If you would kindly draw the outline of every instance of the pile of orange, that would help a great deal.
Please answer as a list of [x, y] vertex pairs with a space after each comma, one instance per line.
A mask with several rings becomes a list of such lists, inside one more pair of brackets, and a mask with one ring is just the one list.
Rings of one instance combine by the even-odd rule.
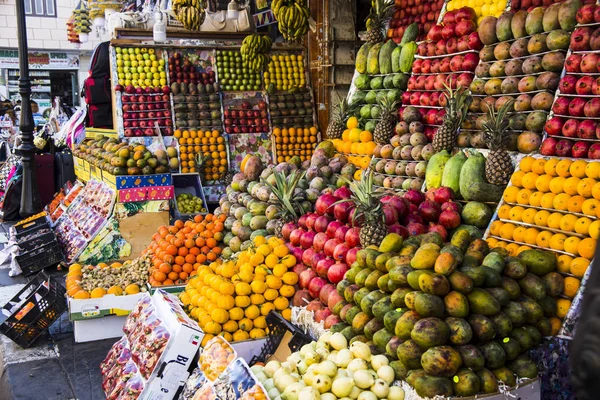
[[284, 128], [282, 129], [278, 127], [273, 128], [273, 140], [275, 144], [277, 163], [289, 161], [293, 156], [299, 156], [302, 161], [310, 160], [318, 141], [318, 132], [315, 126], [309, 128], [293, 127], [288, 129]]
[[298, 281], [298, 275], [291, 270], [296, 261], [283, 240], [273, 237], [267, 239], [259, 235], [254, 240], [254, 247], [240, 252], [236, 261], [224, 261], [220, 259], [207, 266], [201, 266], [190, 280], [180, 298], [191, 318], [197, 321], [205, 334], [213, 336], [218, 335], [223, 336], [228, 342], [262, 338], [267, 334], [266, 316], [273, 310], [279, 312], [286, 319], [291, 320], [290, 298], [295, 294], [294, 286]]
[[202, 265], [213, 262], [218, 258], [222, 251], [220, 245], [223, 239], [224, 222], [226, 216], [222, 214], [218, 216], [210, 214], [205, 216], [197, 214], [193, 220], [184, 221], [178, 220], [171, 226], [160, 226], [158, 232], [153, 235], [151, 244], [141, 253], [150, 257], [151, 266], [150, 270], [149, 283], [153, 286], [181, 285], [186, 283], [189, 277], [194, 276]]
[[[130, 295], [139, 293], [143, 289], [147, 276], [145, 272], [146, 266], [141, 260], [133, 260], [135, 261], [115, 262], [110, 264], [100, 263], [96, 266], [89, 265], [85, 266], [76, 263], [71, 265], [67, 274], [66, 281], [66, 287], [68, 296], [78, 300], [94, 298], [100, 298], [106, 295]], [[137, 267], [137, 271], [131, 270]], [[131, 277], [137, 276], [135, 280]]]
[[350, 117], [346, 123], [347, 128], [343, 133], [341, 139], [333, 139], [332, 141], [337, 152], [346, 155], [349, 162], [353, 164], [360, 169], [364, 169], [368, 168], [370, 162], [374, 151], [377, 146], [373, 140], [373, 136], [371, 132], [361, 130], [358, 126], [358, 119], [355, 117]]
[[491, 247], [505, 247], [511, 255], [516, 255], [525, 250], [532, 248], [538, 248], [553, 251], [557, 256], [559, 272], [566, 276], [563, 294], [566, 298], [558, 301], [558, 316], [563, 318], [570, 307], [570, 301], [577, 293], [580, 283], [595, 253], [597, 240], [600, 235], [600, 162], [526, 156], [519, 162], [519, 169], [511, 176], [511, 183], [503, 193], [504, 204], [497, 211], [499, 220], [493, 221], [490, 226], [490, 237], [488, 241]]
[[[200, 172], [206, 181], [212, 181], [221, 179], [227, 171], [228, 164], [227, 160], [226, 143], [224, 138], [218, 130], [207, 131], [183, 130], [175, 130], [174, 137], [178, 139], [181, 171], [184, 173], [189, 173]], [[200, 155], [204, 160], [202, 166], [198, 166], [198, 158]]]

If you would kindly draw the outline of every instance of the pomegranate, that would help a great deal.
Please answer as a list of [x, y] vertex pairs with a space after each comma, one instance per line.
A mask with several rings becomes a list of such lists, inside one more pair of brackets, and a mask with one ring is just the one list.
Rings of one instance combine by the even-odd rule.
[[588, 158], [593, 159], [600, 159], [600, 143], [593, 143], [590, 147], [588, 153]]
[[594, 22], [600, 22], [600, 7], [596, 7], [596, 9], [594, 11]]
[[[341, 302], [345, 300], [342, 294], [338, 293], [338, 291], [336, 290], [330, 294], [328, 299], [327, 300], [327, 307], [333, 312], [336, 305]], [[330, 280], [333, 284], [337, 283]]]
[[579, 25], [580, 24], [589, 24], [594, 22], [594, 12], [596, 7], [595, 4], [587, 4], [583, 6], [577, 11], [576, 15], [576, 19]]
[[581, 54], [572, 54], [566, 59], [565, 64], [565, 71], [568, 72], [574, 72], [576, 73], [581, 72], [580, 66], [582, 59], [583, 58]]
[[345, 242], [346, 233], [352, 229], [348, 226], [344, 226], [346, 225], [339, 227], [335, 234], [334, 238], [338, 240], [340, 243]]
[[312, 267], [313, 265], [312, 257], [316, 254], [317, 254], [315, 249], [311, 248], [304, 250], [301, 259], [304, 264]]
[[471, 19], [464, 19], [462, 20], [456, 24], [455, 31], [457, 37], [461, 37], [467, 35], [468, 35], [476, 31], [477, 27], [476, 23]]
[[414, 223], [418, 223], [423, 224], [423, 219], [418, 213], [418, 206], [416, 210], [416, 211], [411, 213], [405, 217], [404, 221], [406, 225], [412, 222]]
[[308, 219], [308, 214], [303, 214], [298, 220], [298, 226], [301, 228], [305, 229], [307, 228], [306, 223], [307, 217]]
[[545, 130], [548, 135], [553, 136], [559, 136], [561, 135], [563, 126], [565, 122], [563, 118], [557, 117], [553, 117], [547, 121], [545, 125]]
[[282, 228], [282, 235], [284, 239], [289, 240], [290, 236], [292, 231], [298, 228], [299, 227], [295, 224], [291, 222], [290, 223], [286, 223]]
[[343, 280], [346, 273], [349, 269], [346, 264], [339, 262], [330, 267], [327, 273], [327, 277], [332, 284], [336, 284], [342, 280]]
[[597, 65], [599, 60], [599, 56], [598, 55], [594, 53], [590, 53], [583, 56], [580, 66], [581, 72], [584, 72], [595, 73], [599, 70], [597, 70]]
[[316, 219], [320, 216], [319, 215], [315, 213], [309, 213], [308, 215], [307, 213], [306, 224], [306, 228], [310, 230], [314, 230], [314, 227]]
[[459, 226], [461, 222], [461, 218], [457, 211], [447, 209], [440, 214], [438, 221], [441, 226], [447, 229], [454, 229]]
[[340, 200], [340, 199], [332, 194], [326, 194], [321, 196], [320, 196], [315, 204], [315, 208], [316, 212], [320, 215], [328, 214], [333, 216], [333, 206], [336, 202]]
[[439, 204], [441, 205], [452, 200], [455, 196], [453, 191], [451, 188], [442, 186], [443, 187], [437, 188], [434, 192], [434, 201]]
[[457, 52], [458, 50], [458, 42], [457, 38], [453, 37], [452, 37], [448, 39], [446, 43], [446, 53], [448, 54], [452, 54]]
[[314, 238], [316, 234], [314, 231], [306, 231], [302, 233], [300, 240], [300, 246], [305, 249], [311, 248], [312, 247]]
[[358, 252], [360, 248], [358, 247], [353, 247], [348, 251], [345, 258], [345, 262], [347, 265], [351, 265], [356, 261], [357, 255]]
[[591, 118], [600, 116], [600, 98], [592, 98], [585, 104], [584, 109], [584, 115]]
[[306, 308], [309, 311], [316, 312], [324, 308], [323, 304], [322, 304], [318, 298], [313, 299], [315, 300], [310, 301]]
[[324, 327], [325, 329], [329, 329], [333, 326], [343, 321], [341, 319], [339, 316], [335, 315], [329, 315], [324, 321]]
[[427, 40], [437, 41], [441, 39], [442, 39], [442, 26], [438, 25], [434, 25], [429, 31], [427, 35]]
[[455, 211], [460, 214], [462, 210], [462, 206], [458, 203], [453, 201], [449, 201], [444, 203], [441, 205], [441, 210], [443, 211], [447, 210], [451, 210]]
[[571, 36], [570, 45], [571, 50], [576, 51], [582, 51], [589, 50], [589, 44], [590, 38], [592, 31], [589, 27], [577, 27], [573, 32]]
[[334, 219], [329, 216], [325, 215], [321, 215], [320, 217], [319, 215], [315, 221], [313, 229], [317, 232], [326, 232], [328, 226], [333, 220]]
[[589, 150], [591, 143], [586, 141], [576, 141], [572, 148], [572, 156], [576, 158], [587, 158]]
[[566, 75], [560, 80], [559, 84], [559, 88], [562, 94], [575, 94], [576, 92], [577, 77], [572, 75]]
[[563, 136], [570, 137], [577, 137], [578, 124], [578, 120], [574, 119], [570, 119], [565, 122], [563, 126], [562, 131]]
[[[582, 139], [595, 139], [596, 137], [597, 122], [590, 120], [584, 120], [579, 123], [577, 131], [577, 136]], [[586, 153], [587, 155], [587, 150]]]
[[415, 236], [421, 234], [426, 233], [426, 229], [424, 225], [419, 223], [415, 223], [411, 222], [406, 227], [410, 236]]
[[443, 28], [442, 29], [442, 38], [444, 39], [448, 39], [452, 37], [455, 37], [456, 28], [456, 24], [454, 23], [445, 23]]
[[315, 312], [315, 321], [318, 323], [323, 322], [328, 318], [333, 315], [331, 311], [327, 308], [323, 308]]
[[347, 199], [351, 197], [352, 193], [348, 187], [346, 186], [342, 186], [334, 191], [333, 195], [341, 199]]
[[353, 227], [346, 232], [344, 240], [348, 245], [351, 249], [360, 245], [359, 235], [360, 229], [356, 227]]
[[459, 23], [464, 20], [478, 21], [477, 20], [477, 16], [473, 8], [467, 7], [463, 7], [457, 10], [456, 11], [455, 20], [458, 24]]
[[332, 223], [331, 221], [327, 227], [326, 232], [326, 233], [329, 238], [333, 238], [335, 237], [335, 233], [339, 227], [343, 226], [344, 224], [338, 221], [332, 221]]
[[395, 208], [391, 206], [385, 205], [383, 206], [384, 220], [386, 225], [391, 225], [397, 222], [398, 222], [398, 215]]
[[406, 198], [402, 198], [398, 196], [392, 196], [388, 203], [391, 206], [395, 208], [398, 215], [398, 218], [401, 219], [405, 217], [408, 213], [408, 201]]
[[456, 21], [456, 14], [457, 10], [453, 10], [453, 11], [446, 12], [444, 16], [443, 17], [443, 21], [442, 19], [444, 25], [451, 23], [455, 23]]
[[316, 268], [315, 266], [315, 270], [320, 277], [326, 278], [327, 276], [327, 272], [331, 265], [335, 264], [335, 261], [331, 258], [328, 257], [318, 262]]
[[411, 203], [417, 206], [423, 202], [424, 198], [423, 194], [420, 191], [412, 189], [404, 193], [403, 197], [409, 201]]
[[419, 205], [419, 213], [425, 222], [430, 222], [437, 221], [439, 216], [440, 216], [441, 210], [440, 206], [436, 203], [429, 200], [427, 200]]
[[435, 45], [435, 55], [442, 55], [446, 54], [446, 40], [442, 39], [440, 39]]
[[552, 110], [555, 114], [562, 115], [569, 115], [568, 112], [568, 108], [570, 103], [570, 99], [566, 97], [558, 97], [555, 102], [552, 108]]
[[600, 78], [597, 78], [594, 82], [592, 86], [592, 94], [596, 95], [600, 95]]
[[592, 76], [587, 75], [580, 78], [579, 79], [576, 86], [576, 90], [577, 94], [584, 95], [588, 95], [592, 94], [592, 91], [595, 80], [593, 76]]
[[330, 283], [326, 283], [321, 289], [318, 296], [319, 296], [319, 300], [325, 305], [327, 306], [330, 295], [336, 292], [336, 288], [334, 284]]
[[321, 290], [327, 283], [327, 282], [324, 278], [318, 277], [314, 277], [310, 282], [308, 288], [310, 295], [314, 298], [319, 298], [319, 294]]
[[300, 307], [304, 307], [311, 301], [311, 297], [309, 292], [308, 291], [303, 289], [304, 290], [300, 290], [295, 293], [292, 299], [292, 305], [295, 306]]
[[301, 228], [296, 228], [298, 229], [293, 230], [290, 235], [290, 242], [295, 246], [299, 246], [300, 244], [301, 239], [302, 235], [306, 232], [305, 230]]
[[478, 51], [482, 49], [484, 45], [481, 41], [477, 32], [474, 32], [469, 35], [468, 39], [469, 49], [474, 50]]
[[600, 29], [596, 28], [591, 35], [590, 38], [589, 46], [591, 50], [599, 50], [600, 48]]
[[346, 254], [349, 250], [348, 244], [344, 243], [340, 243], [334, 248], [333, 257], [336, 261], [341, 261], [345, 259]]
[[569, 140], [565, 139], [561, 139], [556, 145], [556, 155], [562, 157], [570, 157], [571, 155], [571, 151], [573, 146], [573, 142]]
[[543, 155], [550, 156], [555, 156], [556, 154], [556, 145], [558, 142], [558, 140], [554, 138], [550, 137], [547, 137], [541, 145], [540, 149], [540, 153]]
[[463, 52], [469, 50], [469, 36], [463, 36], [459, 38], [457, 42], [457, 48], [458, 52]]
[[479, 61], [479, 57], [477, 54], [473, 53], [469, 53], [464, 55], [463, 59], [463, 63], [462, 70], [465, 71], [474, 71]]
[[[301, 288], [306, 289], [307, 289], [309, 285], [311, 280], [316, 277], [317, 277], [317, 273], [314, 270], [310, 269], [306, 269], [306, 270], [300, 273], [299, 276], [299, 284]], [[317, 296], [312, 296], [315, 297]]]
[[569, 105], [569, 115], [571, 116], [580, 117], [584, 116], [584, 108], [586, 104], [586, 99], [579, 97], [577, 97], [572, 99]]
[[441, 236], [444, 241], [445, 242], [448, 236], [448, 233], [445, 227], [440, 224], [435, 224], [431, 222], [428, 228], [428, 232], [437, 232]]
[[329, 238], [326, 233], [322, 232], [317, 232], [313, 240], [313, 248], [318, 251], [323, 251], [325, 244], [329, 239]]
[[325, 243], [324, 250], [324, 251], [327, 256], [333, 257], [334, 251], [337, 245], [341, 243], [336, 239], [330, 239]]

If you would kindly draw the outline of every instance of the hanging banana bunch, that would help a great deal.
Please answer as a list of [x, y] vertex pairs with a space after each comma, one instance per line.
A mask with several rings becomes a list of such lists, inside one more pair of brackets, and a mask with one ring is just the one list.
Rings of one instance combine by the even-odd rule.
[[206, 18], [206, 4], [205, 0], [173, 0], [173, 11], [178, 21], [182, 23], [184, 28], [189, 30], [198, 31]]
[[240, 51], [244, 65], [254, 72], [258, 72], [263, 71], [267, 67], [269, 60], [268, 54], [272, 45], [272, 41], [269, 36], [264, 35], [252, 34], [244, 38]]
[[308, 32], [309, 28], [310, 10], [305, 3], [306, 0], [273, 0], [272, 5], [272, 10], [278, 22], [278, 28], [285, 40], [294, 41], [302, 37]]

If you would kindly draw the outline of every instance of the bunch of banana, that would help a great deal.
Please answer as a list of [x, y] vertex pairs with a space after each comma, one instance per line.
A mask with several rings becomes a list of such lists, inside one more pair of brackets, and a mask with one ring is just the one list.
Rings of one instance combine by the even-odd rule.
[[248, 67], [251, 71], [258, 72], [263, 70], [267, 67], [269, 60], [268, 52], [270, 51], [272, 44], [271, 38], [265, 35], [252, 34], [244, 38], [240, 51], [244, 65]]
[[309, 29], [310, 10], [306, 5], [304, 0], [273, 0], [272, 7], [273, 12], [278, 22], [278, 27], [284, 38], [289, 41], [293, 41], [298, 39], [305, 35]]
[[196, 31], [200, 30], [200, 27], [204, 22], [206, 15], [206, 4], [205, 0], [173, 0], [173, 11], [176, 17], [183, 25], [185, 29]]

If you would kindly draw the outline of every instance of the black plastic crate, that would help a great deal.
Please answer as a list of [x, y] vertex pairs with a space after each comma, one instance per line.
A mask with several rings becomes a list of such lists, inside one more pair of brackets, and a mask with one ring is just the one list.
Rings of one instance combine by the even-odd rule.
[[53, 241], [35, 249], [16, 256], [16, 259], [24, 275], [30, 275], [43, 269], [57, 264], [65, 260], [64, 258], [59, 244], [55, 238]]
[[40, 231], [44, 230], [44, 232], [41, 232], [33, 238], [29, 235], [17, 239], [17, 243], [22, 252], [26, 252], [33, 251], [41, 247], [52, 243], [56, 241], [56, 236], [52, 230], [48, 228], [43, 228], [36, 231]]
[[0, 332], [22, 347], [27, 348], [58, 319], [67, 308], [65, 297], [65, 288], [59, 283], [42, 271], [30, 280], [20, 292], [3, 307], [0, 317]]
[[303, 346], [315, 340], [310, 335], [306, 334], [299, 328], [287, 321], [276, 311], [270, 311], [266, 318], [268, 333], [266, 338], [266, 342], [263, 346], [260, 353], [252, 358], [249, 363], [249, 366], [260, 362], [264, 363], [269, 357], [273, 355], [279, 346], [287, 330], [291, 332], [292, 336], [288, 344], [289, 347], [292, 352], [298, 351]]
[[21, 225], [15, 225], [14, 227], [17, 234], [20, 234], [26, 231], [28, 231], [39, 227], [43, 225], [48, 225], [48, 221], [46, 215], [43, 215], [33, 220]]

